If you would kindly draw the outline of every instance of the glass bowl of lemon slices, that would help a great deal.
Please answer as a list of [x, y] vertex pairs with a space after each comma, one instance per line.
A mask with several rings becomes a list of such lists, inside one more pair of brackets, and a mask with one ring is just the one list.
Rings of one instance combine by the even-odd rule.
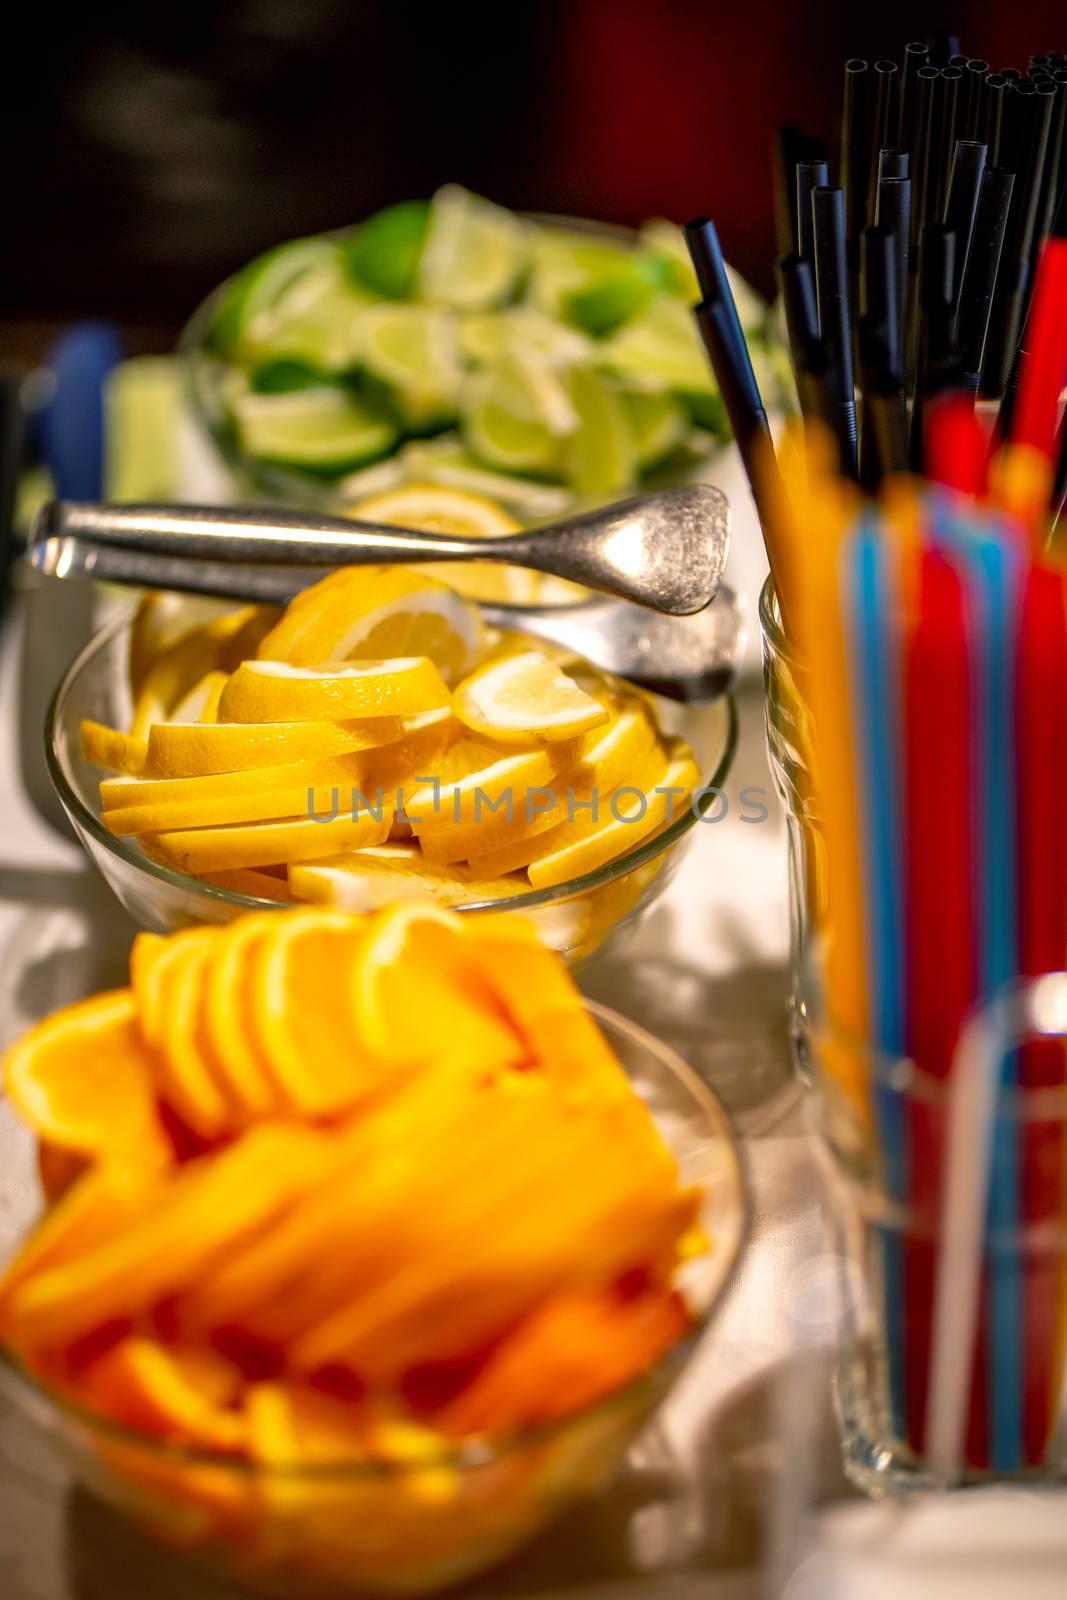
[[[520, 216], [450, 183], [430, 199], [393, 205], [346, 231], [292, 241], [264, 253], [215, 290], [193, 316], [182, 341], [192, 416], [241, 487], [297, 503], [341, 506], [414, 482], [475, 491], [499, 499], [525, 523], [555, 516], [581, 501], [624, 494], [643, 484], [678, 480], [697, 470], [728, 439], [727, 419], [690, 313], [698, 291], [680, 229], [658, 218], [635, 231], [575, 219]], [[765, 304], [746, 283], [731, 275], [738, 307], [770, 404], [780, 390]]]
[[[668, 1048], [613, 1012], [587, 1004], [524, 918], [464, 919], [432, 907], [407, 906], [366, 917], [314, 908], [134, 942], [129, 985], [50, 1016], [9, 1049], [0, 1140], [26, 1204], [4, 1211], [0, 1284], [0, 1372], [21, 1406], [60, 1444], [75, 1478], [167, 1545], [255, 1593], [298, 1596], [431, 1592], [493, 1564], [607, 1479], [693, 1354], [729, 1285], [745, 1239], [747, 1211], [740, 1153], [718, 1100]], [[47, 1209], [33, 1221], [33, 1150], [15, 1116], [34, 1133]]]
[[737, 732], [730, 699], [684, 708], [644, 694], [571, 655], [486, 626], [476, 602], [416, 568], [343, 568], [303, 592], [282, 612], [148, 596], [135, 617], [116, 617], [76, 659], [54, 697], [47, 733], [52, 778], [77, 834], [121, 901], [140, 923], [159, 932], [303, 901], [366, 911], [400, 900], [424, 900], [465, 910], [522, 909], [536, 920], [547, 943], [577, 962], [663, 889], [703, 816], [719, 817]]

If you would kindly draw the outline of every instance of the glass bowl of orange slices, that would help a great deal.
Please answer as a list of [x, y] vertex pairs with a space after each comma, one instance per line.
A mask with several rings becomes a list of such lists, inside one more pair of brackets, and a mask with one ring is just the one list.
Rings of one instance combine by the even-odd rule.
[[[128, 985], [48, 1017], [7, 1051], [1, 1131], [6, 1160], [33, 1162], [15, 1117], [35, 1132], [44, 1215], [5, 1214], [7, 1263], [0, 1276], [2, 1380], [64, 1450], [75, 1477], [165, 1543], [258, 1593], [429, 1592], [500, 1560], [574, 1501], [604, 1484], [689, 1359], [728, 1287], [745, 1238], [747, 1213], [740, 1153], [718, 1100], [670, 1050], [631, 1023], [584, 1000], [528, 919], [495, 913], [474, 920], [428, 905], [404, 905], [367, 916], [313, 906], [135, 941]], [[29, 1173], [12, 1191], [34, 1208]]]
[[664, 888], [702, 817], [718, 815], [737, 735], [731, 700], [685, 708], [651, 697], [548, 645], [486, 627], [476, 600], [418, 568], [384, 567], [335, 571], [297, 596], [282, 613], [154, 594], [132, 619], [118, 616], [82, 651], [56, 692], [46, 733], [53, 781], [77, 834], [121, 901], [142, 925], [161, 932], [297, 901], [365, 911], [413, 898], [468, 911], [520, 908], [536, 920], [547, 943], [579, 961]]

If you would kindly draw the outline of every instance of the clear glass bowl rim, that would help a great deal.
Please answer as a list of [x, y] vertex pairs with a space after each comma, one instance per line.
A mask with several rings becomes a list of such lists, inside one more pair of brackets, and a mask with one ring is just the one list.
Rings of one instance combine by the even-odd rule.
[[[140, 852], [134, 841], [112, 835], [81, 799], [66, 774], [58, 750], [58, 734], [67, 698], [80, 674], [102, 650], [130, 625], [131, 613], [118, 614], [95, 635], [72, 662], [54, 692], [46, 718], [46, 756], [50, 777], [62, 803], [81, 829], [108, 853], [119, 857], [135, 869], [171, 887], [243, 910], [254, 911], [285, 909], [280, 903], [212, 885], [154, 862]], [[734, 696], [726, 695], [727, 723], [724, 747], [713, 773], [703, 781], [696, 805], [690, 804], [666, 829], [599, 868], [549, 888], [520, 892], [503, 898], [474, 902], [456, 908], [459, 912], [532, 910], [581, 896], [620, 879], [677, 845], [712, 805], [731, 768], [738, 740], [738, 720]]]
[[649, 1368], [627, 1384], [606, 1394], [589, 1406], [537, 1426], [465, 1441], [414, 1462], [399, 1463], [363, 1460], [314, 1463], [263, 1463], [201, 1446], [190, 1446], [101, 1416], [56, 1393], [26, 1369], [9, 1348], [0, 1343], [0, 1368], [13, 1381], [28, 1412], [43, 1406], [55, 1416], [105, 1440], [131, 1446], [158, 1460], [209, 1467], [244, 1478], [278, 1478], [284, 1480], [392, 1480], [440, 1467], [469, 1471], [488, 1466], [523, 1448], [546, 1442], [578, 1421], [597, 1418], [621, 1406], [650, 1379], [686, 1362], [705, 1334], [733, 1284], [752, 1230], [752, 1201], [743, 1150], [730, 1116], [716, 1092], [669, 1046], [636, 1023], [600, 1003], [585, 998], [585, 1007], [598, 1023], [619, 1034], [656, 1059], [684, 1087], [722, 1138], [733, 1169], [733, 1184], [738, 1206], [738, 1222], [732, 1251], [710, 1301], [686, 1333]]

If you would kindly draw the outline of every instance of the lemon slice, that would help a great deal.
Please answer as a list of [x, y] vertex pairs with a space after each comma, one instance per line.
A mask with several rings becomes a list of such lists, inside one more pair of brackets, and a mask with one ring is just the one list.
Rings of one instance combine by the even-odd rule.
[[[224, 773], [183, 776], [173, 778], [123, 777], [102, 780], [100, 787], [102, 805], [105, 811], [174, 802], [185, 803], [201, 799], [226, 798], [255, 794], [265, 786], [292, 787], [315, 771], [323, 772], [327, 764], [303, 759], [258, 769], [243, 768]], [[355, 764], [343, 764], [344, 757], [334, 757], [334, 769], [341, 781], [355, 770]]]
[[91, 719], [83, 719], [80, 730], [81, 753], [83, 760], [92, 765], [115, 770], [135, 776], [143, 772], [147, 760], [148, 746], [145, 740], [133, 737]]
[[[186, 786], [186, 794], [180, 798], [156, 799], [103, 811], [104, 824], [113, 835], [120, 836], [290, 818], [297, 816], [327, 817], [337, 810], [351, 806], [352, 791], [362, 788], [363, 775], [358, 756], [309, 767], [301, 763], [282, 767], [255, 769], [225, 776], [247, 779], [241, 790], [221, 791], [215, 776], [159, 781], [162, 787]], [[147, 789], [158, 787], [146, 782]]]
[[[201, 874], [245, 867], [257, 867], [314, 859], [382, 843], [388, 836], [392, 823], [392, 813], [385, 805], [373, 809], [360, 807], [355, 818], [343, 812], [331, 821], [317, 821], [303, 815], [287, 820], [161, 832], [141, 838], [141, 848], [152, 859], [179, 872]], [[374, 812], [381, 811], [381, 821]]]
[[165, 780], [224, 774], [297, 762], [319, 762], [369, 748], [394, 731], [385, 719], [372, 719], [370, 723], [350, 722], [263, 723], [157, 724], [150, 730], [142, 770], [146, 778]]
[[299, 605], [290, 609], [262, 642], [257, 653], [261, 658], [306, 666], [326, 661], [383, 660], [412, 656], [429, 656], [449, 683], [465, 674], [484, 650], [485, 630], [478, 609], [468, 600], [425, 574], [400, 567], [344, 568], [327, 576], [302, 594]]
[[229, 674], [214, 668], [203, 675], [177, 703], [167, 721], [177, 724], [190, 724], [213, 720], [221, 693]]
[[509, 296], [525, 264], [529, 237], [526, 225], [509, 212], [474, 195], [458, 185], [446, 185], [434, 195], [417, 274], [417, 288], [422, 299], [468, 310], [501, 304]]
[[575, 737], [607, 721], [610, 713], [596, 700], [581, 689], [552, 659], [538, 651], [526, 651], [488, 663], [465, 680], [457, 689], [452, 703], [456, 714], [470, 729], [503, 743], [529, 744], [532, 739], [561, 740]]
[[475, 843], [476, 854], [470, 858], [470, 870], [480, 878], [492, 879], [526, 866], [544, 849], [540, 835], [574, 818], [592, 818], [588, 805], [576, 805], [596, 797], [597, 813], [608, 804], [609, 797], [622, 782], [637, 785], [653, 784], [663, 768], [665, 757], [653, 724], [643, 707], [620, 712], [607, 727], [593, 730], [579, 742], [579, 755], [548, 785], [557, 798], [552, 808], [538, 811], [512, 841], [484, 854], [484, 844]]
[[330, 859], [291, 866], [288, 880], [295, 899], [340, 907], [357, 912], [372, 912], [403, 901], [422, 901], [448, 906], [505, 898], [516, 891], [516, 884], [480, 881], [456, 867], [437, 867], [424, 860], [417, 848], [401, 844], [389, 844]]
[[[423, 531], [477, 538], [503, 537], [520, 531], [521, 524], [487, 494], [440, 483], [418, 481], [364, 498], [347, 508], [351, 515], [391, 526], [413, 527]], [[523, 569], [478, 562], [462, 563], [433, 563], [420, 567], [421, 573], [438, 579], [460, 593], [480, 600], [522, 603], [535, 601], [539, 592], [539, 575]], [[437, 459], [430, 444], [417, 447], [425, 453], [417, 458], [422, 463]]]
[[148, 591], [141, 601], [132, 625], [130, 640], [130, 681], [135, 695], [139, 690], [146, 673], [157, 659], [190, 633], [225, 616], [233, 608], [228, 602], [167, 591]]
[[233, 674], [222, 695], [219, 707], [220, 720], [244, 722], [328, 720], [335, 721], [387, 716], [405, 716], [441, 708], [449, 704], [449, 691], [436, 666], [425, 656], [356, 663], [328, 663], [317, 666], [295, 666], [285, 662], [251, 660], [243, 662]]
[[463, 372], [456, 349], [454, 320], [445, 311], [433, 306], [404, 303], [389, 303], [370, 307], [360, 315], [355, 333], [359, 361], [365, 373], [382, 386], [389, 403], [401, 414], [411, 431], [430, 431], [454, 418]]
[[698, 769], [688, 749], [665, 765], [655, 780], [639, 792], [629, 793], [624, 785], [611, 799], [606, 818], [601, 807], [599, 823], [589, 832], [566, 825], [543, 836], [544, 853], [528, 866], [529, 883], [536, 889], [554, 886], [598, 868], [630, 850], [680, 814], [688, 796], [701, 780]]

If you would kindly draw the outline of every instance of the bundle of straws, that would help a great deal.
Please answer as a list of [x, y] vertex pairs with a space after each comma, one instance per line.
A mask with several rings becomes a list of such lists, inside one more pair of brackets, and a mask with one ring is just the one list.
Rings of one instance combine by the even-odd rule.
[[[840, 187], [827, 187], [825, 161], [797, 160], [781, 278], [802, 414], [775, 455], [710, 221], [701, 218], [686, 230], [703, 297], [695, 312], [754, 487], [782, 618], [809, 716], [825, 878], [822, 941], [828, 1031], [890, 1058], [909, 1057], [921, 1072], [945, 1080], [966, 1014], [1013, 979], [1067, 967], [1067, 570], [1055, 536], [1067, 457], [1061, 398], [1067, 375], [1067, 263], [1062, 150], [1067, 81], [1055, 56], [1033, 58], [1028, 78], [955, 57], [939, 68], [921, 46], [908, 46], [904, 63], [847, 63]], [[992, 1153], [982, 1304], [976, 1335], [965, 1454], [970, 1464], [1006, 1473], [1042, 1463], [1048, 1450], [1063, 1370], [1065, 1288], [989, 1242], [1017, 1236], [1030, 1218], [1062, 1217], [1067, 1197], [1067, 1151], [1019, 1136], [1018, 1147]], [[931, 1240], [886, 1239], [884, 1271], [892, 1414], [900, 1437], [923, 1452], [936, 1264]], [[889, 1193], [909, 1211], [937, 1209], [944, 1153], [929, 1128], [889, 1102], [846, 1051], [833, 1056], [851, 1094], [866, 1101]], [[1064, 1048], [1032, 1043], [1004, 1060], [1004, 1078], [1028, 1087], [1067, 1083]], [[854, 330], [850, 307], [857, 276], [863, 312]], [[994, 419], [976, 399], [1004, 394]], [[858, 358], [862, 404], [855, 404], [853, 355]]]

